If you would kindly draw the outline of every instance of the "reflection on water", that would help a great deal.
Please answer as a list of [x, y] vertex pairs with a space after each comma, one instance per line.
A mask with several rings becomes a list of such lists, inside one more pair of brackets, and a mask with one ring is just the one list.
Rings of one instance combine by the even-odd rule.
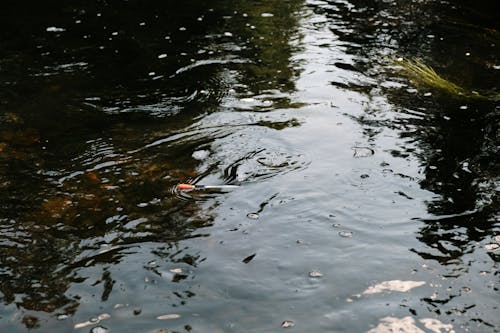
[[[397, 329], [407, 332], [497, 332], [497, 322], [498, 209], [498, 99], [477, 100], [411, 82], [394, 63], [395, 58], [419, 59], [442, 76], [470, 90], [498, 92], [500, 41], [497, 6], [492, 0], [479, 6], [463, 2], [351, 1], [212, 1], [205, 2], [139, 1], [60, 4], [51, 1], [29, 5], [2, 4], [0, 63], [0, 327], [8, 332], [81, 330], [137, 332], [184, 331], [232, 332], [289, 329], [379, 333]], [[232, 190], [177, 191], [179, 182], [210, 185], [237, 184]]]

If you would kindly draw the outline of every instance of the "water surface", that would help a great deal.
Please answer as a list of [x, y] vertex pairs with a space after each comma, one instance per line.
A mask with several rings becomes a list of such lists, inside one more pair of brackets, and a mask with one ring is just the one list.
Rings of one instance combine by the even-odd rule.
[[[498, 146], [499, 101], [455, 95], [408, 80], [396, 59], [419, 59], [444, 77], [472, 91], [500, 92], [500, 11], [494, 0], [475, 6], [462, 1], [236, 1], [129, 1], [74, 1], [69, 5], [50, 1], [1, 5], [0, 58], [0, 328], [2, 332], [262, 332], [291, 331], [384, 333], [401, 326], [404, 333], [498, 332], [498, 268], [500, 237], [498, 218]], [[179, 192], [174, 185], [181, 183], [240, 185], [229, 190]]]

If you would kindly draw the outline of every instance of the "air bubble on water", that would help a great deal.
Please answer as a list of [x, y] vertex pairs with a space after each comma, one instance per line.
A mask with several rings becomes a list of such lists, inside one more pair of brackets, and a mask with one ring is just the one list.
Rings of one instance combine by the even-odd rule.
[[259, 217], [260, 217], [258, 213], [248, 213], [247, 216], [247, 218], [255, 220], [259, 219]]
[[351, 238], [353, 235], [354, 234], [350, 231], [341, 231], [337, 234], [339, 234], [339, 236], [346, 238]]
[[464, 105], [460, 106], [460, 109], [463, 110], [467, 110], [468, 108], [468, 106], [467, 105]]
[[144, 26], [147, 24], [144, 22], [140, 22], [139, 24], [140, 26]]
[[185, 31], [188, 30], [184, 27], [181, 27], [180, 26], [179, 31]]
[[157, 58], [162, 59], [167, 57], [167, 54], [161, 54], [157, 56], [159, 57]]

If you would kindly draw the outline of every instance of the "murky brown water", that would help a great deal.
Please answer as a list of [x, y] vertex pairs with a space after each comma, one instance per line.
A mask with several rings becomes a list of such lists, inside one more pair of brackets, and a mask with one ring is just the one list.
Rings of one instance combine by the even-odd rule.
[[[397, 329], [403, 333], [498, 332], [498, 265], [500, 249], [498, 139], [500, 75], [500, 11], [494, 0], [473, 6], [463, 1], [217, 1], [131, 1], [94, 1], [10, 3], [0, 4], [0, 332], [274, 332], [281, 331], [386, 333]], [[395, 59], [417, 59], [472, 94], [461, 95], [410, 80]], [[180, 191], [174, 186], [180, 182], [210, 185], [239, 185], [231, 189]]]

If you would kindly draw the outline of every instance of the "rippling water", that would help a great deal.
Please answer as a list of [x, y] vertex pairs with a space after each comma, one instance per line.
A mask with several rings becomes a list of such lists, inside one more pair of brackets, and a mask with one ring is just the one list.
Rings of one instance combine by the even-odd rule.
[[[294, 0], [284, 1], [128, 1], [75, 1], [67, 5], [53, 1], [1, 4], [0, 55], [0, 331], [5, 332], [274, 332], [282, 330], [317, 332], [411, 333], [498, 332], [498, 265], [500, 249], [498, 140], [499, 100], [491, 96], [500, 91], [500, 10], [494, 0], [472, 5], [464, 1]], [[399, 65], [406, 59], [417, 59], [472, 94], [460, 95], [410, 80]], [[240, 185], [229, 189], [181, 191], [175, 185], [179, 183]], [[487, 98], [473, 98], [475, 93], [490, 92]]]

